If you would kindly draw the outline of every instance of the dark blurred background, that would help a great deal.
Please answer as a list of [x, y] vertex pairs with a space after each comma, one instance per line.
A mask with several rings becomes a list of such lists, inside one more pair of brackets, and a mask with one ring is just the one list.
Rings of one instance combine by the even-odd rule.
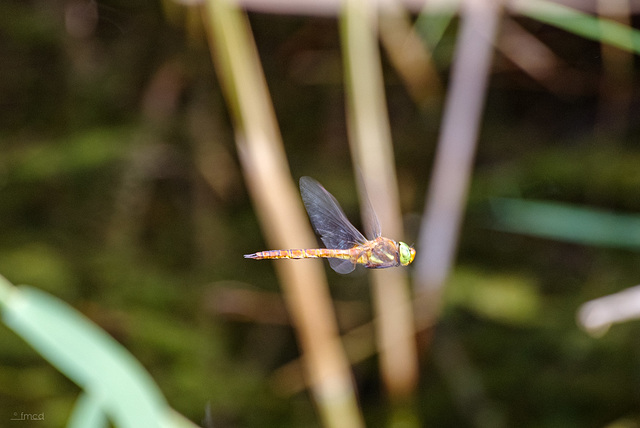
[[[230, 122], [199, 19], [175, 3], [148, 1], [2, 1], [0, 10], [0, 273], [16, 284], [30, 284], [59, 297], [87, 315], [132, 352], [150, 372], [174, 408], [199, 424], [209, 406], [216, 426], [279, 427], [319, 426], [313, 403], [306, 393], [287, 394], [274, 380], [274, 372], [299, 354], [285, 311], [271, 262], [248, 262], [241, 255], [259, 250], [265, 245], [242, 180]], [[433, 346], [420, 356], [421, 376], [415, 407], [421, 426], [640, 427], [640, 356], [636, 322], [616, 326], [600, 339], [591, 337], [576, 325], [576, 311], [583, 302], [635, 285], [640, 278], [639, 255], [634, 250], [584, 245], [499, 231], [493, 226], [491, 199], [502, 197], [554, 201], [631, 214], [640, 212], [640, 163], [637, 59], [610, 51], [605, 62], [602, 45], [532, 20], [514, 17], [514, 21], [547, 48], [553, 59], [539, 79], [515, 64], [504, 51], [496, 52], [457, 263], [446, 294], [444, 313], [434, 332]], [[339, 31], [336, 18], [249, 13], [250, 20], [275, 107], [294, 179], [306, 174], [317, 178], [336, 196], [351, 219], [359, 218], [346, 131]], [[408, 242], [416, 242], [440, 124], [443, 95], [418, 106], [383, 53], [387, 98]], [[47, 413], [46, 427], [63, 425], [80, 391], [10, 331], [0, 327], [0, 426], [15, 412]], [[365, 323], [371, 315], [367, 278], [361, 271], [343, 277], [329, 270], [329, 279], [342, 329]], [[384, 426], [388, 411], [375, 356], [353, 367], [363, 412], [370, 426]], [[434, 63], [446, 86], [458, 26], [454, 21], [433, 53]]]

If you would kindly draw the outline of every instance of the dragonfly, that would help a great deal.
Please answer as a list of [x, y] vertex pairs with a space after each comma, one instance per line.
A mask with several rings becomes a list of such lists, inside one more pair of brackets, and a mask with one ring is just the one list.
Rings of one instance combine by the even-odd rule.
[[382, 237], [379, 222], [369, 203], [367, 233], [371, 239], [367, 239], [347, 218], [335, 197], [328, 192], [318, 181], [310, 177], [301, 177], [299, 184], [302, 199], [305, 207], [315, 231], [320, 237], [326, 248], [306, 249], [268, 250], [244, 255], [245, 258], [261, 260], [266, 259], [293, 259], [326, 258], [333, 270], [341, 274], [347, 274], [353, 271], [357, 265], [362, 265], [368, 268], [385, 268], [410, 265], [413, 261], [416, 253], [414, 248], [403, 242]]

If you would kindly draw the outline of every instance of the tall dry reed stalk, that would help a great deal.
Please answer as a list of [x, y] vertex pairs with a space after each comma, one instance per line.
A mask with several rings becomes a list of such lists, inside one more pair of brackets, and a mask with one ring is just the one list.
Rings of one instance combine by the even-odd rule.
[[[234, 123], [236, 142], [244, 174], [266, 241], [274, 248], [314, 247], [316, 242], [300, 200], [297, 188], [292, 180], [265, 80], [246, 16], [231, 2], [223, 0], [208, 0], [205, 5], [203, 16], [208, 33], [212, 56]], [[361, 427], [363, 423], [348, 362], [342, 347], [321, 261], [305, 263], [278, 263], [276, 268], [302, 351], [305, 371], [324, 425], [328, 427]]]
[[[378, 216], [384, 235], [399, 239], [403, 236], [403, 229], [390, 127], [388, 117], [378, 42], [377, 6], [365, 0], [347, 0], [341, 15], [341, 32], [344, 55], [345, 81], [347, 97], [347, 118], [351, 151], [357, 177], [361, 173], [364, 186], [372, 191], [369, 195], [372, 207]], [[377, 319], [376, 340], [380, 358], [382, 378], [389, 394], [392, 399], [403, 401], [412, 396], [417, 385], [418, 367], [413, 316], [407, 271], [403, 269], [384, 269], [370, 272]], [[368, 203], [365, 189], [360, 188], [363, 222], [367, 222]]]

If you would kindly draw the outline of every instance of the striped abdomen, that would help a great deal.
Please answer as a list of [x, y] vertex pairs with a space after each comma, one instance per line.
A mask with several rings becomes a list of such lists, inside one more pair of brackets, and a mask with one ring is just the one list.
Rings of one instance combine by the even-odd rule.
[[327, 258], [352, 259], [352, 251], [349, 249], [291, 249], [289, 250], [271, 250], [258, 252], [244, 255], [245, 258], [258, 259], [294, 259], [317, 258]]

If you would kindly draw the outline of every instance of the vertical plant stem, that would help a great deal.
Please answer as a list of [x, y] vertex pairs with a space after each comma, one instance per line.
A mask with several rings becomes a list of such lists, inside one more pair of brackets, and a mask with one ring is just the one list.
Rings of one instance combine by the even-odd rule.
[[379, 34], [387, 56], [405, 85], [407, 92], [419, 106], [423, 106], [430, 100], [440, 99], [443, 87], [432, 59], [430, 49], [420, 38], [407, 13], [399, 2], [390, 2], [381, 9], [379, 20]]
[[[373, 4], [365, 0], [347, 0], [341, 19], [342, 42], [344, 51], [347, 110], [351, 149], [354, 162], [361, 170], [365, 186], [372, 191], [370, 195], [373, 210], [377, 213], [385, 235], [399, 239], [402, 235], [401, 216], [394, 163], [394, 159], [384, 93], [384, 86], [376, 34], [375, 15]], [[377, 340], [380, 356], [382, 377], [389, 393], [395, 399], [407, 398], [413, 394], [417, 380], [418, 369], [413, 316], [406, 271], [401, 269], [388, 269], [372, 272], [374, 297], [378, 318]], [[362, 207], [368, 207], [364, 189], [360, 189]]]
[[[268, 244], [274, 248], [294, 248], [315, 246], [315, 240], [301, 203], [297, 188], [292, 182], [284, 150], [261, 66], [246, 17], [231, 0], [209, 0], [205, 3], [204, 18], [207, 27], [212, 55], [233, 118], [237, 145], [246, 181]], [[324, 425], [328, 427], [359, 427], [363, 424], [348, 363], [342, 348], [321, 262], [309, 261], [305, 263], [279, 263], [275, 264], [303, 354], [306, 373]]]
[[462, 5], [461, 14], [462, 25], [456, 48], [450, 86], [447, 95], [442, 129], [438, 145], [418, 246], [415, 285], [421, 310], [420, 326], [431, 326], [439, 314], [442, 291], [453, 264], [472, 168], [492, 57], [493, 45], [497, 32], [501, 8], [499, 2], [494, 0], [465, 0]]

